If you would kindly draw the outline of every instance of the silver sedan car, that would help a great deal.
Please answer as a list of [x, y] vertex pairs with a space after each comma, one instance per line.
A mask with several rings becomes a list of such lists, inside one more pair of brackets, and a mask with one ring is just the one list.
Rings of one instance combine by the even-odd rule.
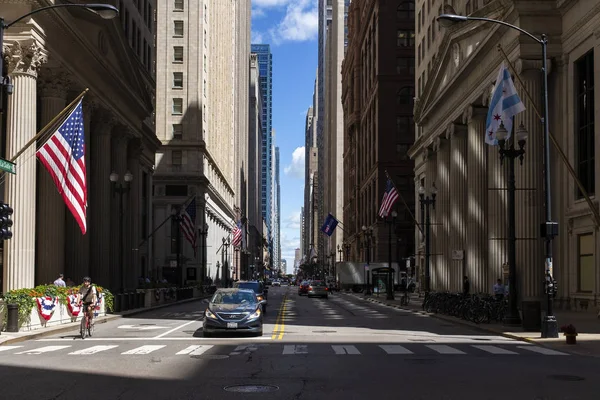
[[329, 291], [325, 282], [320, 280], [313, 280], [309, 282], [308, 291], [307, 293], [308, 297], [322, 297], [327, 299], [328, 297]]

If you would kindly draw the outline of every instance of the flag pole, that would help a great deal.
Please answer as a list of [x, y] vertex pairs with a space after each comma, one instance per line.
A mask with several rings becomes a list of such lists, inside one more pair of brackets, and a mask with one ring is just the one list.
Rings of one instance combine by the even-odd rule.
[[72, 107], [80, 101], [89, 90], [87, 87], [82, 93], [78, 95], [75, 99], [48, 123], [32, 138], [13, 156], [11, 157], [10, 162], [14, 163], [16, 159], [41, 137], [47, 133], [53, 125], [54, 126], [57, 122], [57, 121], [64, 117], [67, 113], [71, 111]]
[[393, 180], [389, 175], [387, 170], [384, 170], [386, 176], [390, 181], [396, 190], [400, 198], [404, 204], [414, 222], [419, 229], [422, 235], [424, 235], [423, 229], [422, 229], [421, 225], [417, 222], [415, 217], [410, 208], [407, 204], [401, 193], [396, 186]]
[[[594, 221], [597, 227], [600, 227], [600, 214], [592, 202], [587, 192], [578, 178], [566, 155], [564, 153], [556, 139], [550, 132], [549, 134], [550, 139], [566, 167], [585, 199], [594, 217]], [[499, 52], [501, 52], [508, 65], [513, 72], [515, 77], [519, 83], [523, 92], [531, 104], [535, 113], [539, 119], [543, 119], [543, 118], [531, 95], [527, 89], [507, 55], [499, 43], [497, 46]]]
[[[158, 226], [145, 238], [140, 243], [137, 247], [138, 247], [138, 249], [154, 235], [167, 221], [171, 219], [171, 216], [169, 216]], [[183, 204], [187, 203], [190, 200], [197, 195], [193, 194], [192, 196], [185, 200]]]

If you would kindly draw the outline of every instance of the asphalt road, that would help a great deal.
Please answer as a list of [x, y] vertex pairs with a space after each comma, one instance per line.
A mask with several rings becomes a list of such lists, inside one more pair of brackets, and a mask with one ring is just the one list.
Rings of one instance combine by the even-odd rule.
[[[296, 287], [270, 288], [268, 312], [262, 337], [236, 337], [202, 338], [201, 319], [207, 302], [200, 301], [177, 305], [97, 325], [94, 337], [82, 341], [77, 331], [0, 347], [0, 399], [123, 399], [363, 399], [367, 398], [388, 399], [593, 399], [598, 398], [597, 372], [600, 365], [598, 358], [573, 355], [502, 337], [488, 335], [437, 319], [365, 301], [351, 294], [335, 294], [326, 299], [311, 299], [298, 296]], [[274, 391], [261, 393], [251, 392], [259, 389]]]

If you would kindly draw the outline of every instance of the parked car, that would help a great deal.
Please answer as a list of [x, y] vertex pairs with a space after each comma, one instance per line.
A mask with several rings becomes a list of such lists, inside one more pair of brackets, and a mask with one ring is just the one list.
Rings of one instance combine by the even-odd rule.
[[281, 282], [277, 280], [275, 280], [274, 282], [273, 280], [272, 286], [279, 286], [279, 287], [281, 286]]
[[234, 282], [233, 287], [243, 289], [249, 289], [253, 291], [256, 295], [259, 301], [264, 301], [262, 308], [263, 312], [265, 315], [267, 311], [268, 295], [268, 289], [265, 288], [262, 282], [258, 281], [237, 281], [239, 282]]
[[203, 324], [203, 335], [210, 338], [214, 333], [237, 332], [253, 333], [258, 336], [262, 336], [263, 330], [263, 317], [262, 304], [265, 300], [259, 301], [253, 290], [245, 289], [228, 288], [217, 290], [211, 299], [205, 312]]
[[300, 283], [298, 287], [298, 295], [307, 294], [308, 294], [309, 281], [304, 281]]
[[329, 290], [325, 282], [320, 280], [312, 280], [314, 281], [310, 281], [307, 294], [309, 298], [312, 297], [322, 297], [327, 299], [328, 297]]

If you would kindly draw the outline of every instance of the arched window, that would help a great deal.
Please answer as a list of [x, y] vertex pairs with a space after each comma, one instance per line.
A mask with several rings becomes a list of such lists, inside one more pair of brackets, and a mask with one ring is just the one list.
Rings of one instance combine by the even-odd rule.
[[402, 87], [397, 93], [396, 101], [397, 105], [411, 105], [413, 104], [414, 92], [412, 88], [410, 87]]
[[413, 1], [407, 1], [400, 4], [397, 9], [397, 19], [399, 20], [414, 19], [415, 17], [415, 6]]

